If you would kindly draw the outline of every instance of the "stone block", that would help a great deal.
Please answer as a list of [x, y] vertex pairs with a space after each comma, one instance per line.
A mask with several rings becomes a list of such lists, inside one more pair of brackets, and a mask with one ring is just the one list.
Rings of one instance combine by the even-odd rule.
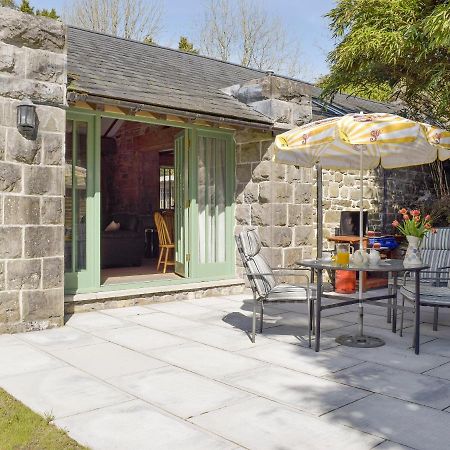
[[339, 194], [342, 199], [348, 199], [349, 195], [349, 188], [344, 186], [340, 188]]
[[240, 154], [239, 162], [243, 163], [248, 162], [258, 162], [261, 160], [260, 153], [260, 142], [252, 142], [251, 143], [241, 144], [239, 148], [239, 156]]
[[286, 181], [291, 182], [297, 182], [302, 181], [302, 171], [300, 167], [296, 166], [288, 165], [287, 168], [286, 177]]
[[19, 291], [13, 292], [0, 292], [0, 323], [4, 324], [9, 323], [19, 322], [20, 320]]
[[46, 102], [53, 103], [56, 105], [63, 105], [65, 102], [65, 90], [64, 85], [60, 84], [10, 77], [4, 77], [3, 75], [0, 85], [0, 96], [18, 99], [29, 98], [36, 102]]
[[242, 225], [249, 225], [251, 224], [250, 220], [250, 205], [242, 204], [240, 204], [235, 206], [235, 215], [236, 223]]
[[252, 168], [250, 163], [246, 163], [248, 164], [237, 164], [236, 169], [236, 179], [239, 184], [244, 184], [249, 183], [252, 177]]
[[4, 262], [0, 262], [0, 291], [6, 290], [5, 289], [6, 285], [5, 276], [5, 264]]
[[33, 258], [57, 256], [62, 256], [64, 249], [64, 230], [62, 226], [35, 226], [25, 228], [24, 248], [25, 257], [29, 258]]
[[26, 166], [24, 169], [24, 181], [25, 187], [24, 189], [26, 194], [37, 195], [41, 195], [45, 194], [50, 195], [63, 195], [64, 191], [64, 173], [63, 168], [57, 167]]
[[58, 132], [63, 133], [65, 132], [66, 116], [66, 111], [63, 109], [51, 106], [43, 105], [39, 105], [36, 109], [37, 114], [39, 118], [39, 131]]
[[253, 203], [258, 201], [259, 193], [259, 185], [256, 183], [248, 183], [245, 187], [244, 193], [243, 194], [245, 203]]
[[334, 181], [339, 183], [343, 181], [343, 174], [340, 172], [338, 171], [334, 173]]
[[295, 183], [294, 186], [294, 191], [295, 203], [298, 204], [304, 204], [311, 203], [313, 194], [313, 189], [312, 185], [303, 183]]
[[268, 262], [270, 267], [273, 268], [279, 268], [284, 267], [283, 256], [283, 249], [279, 248], [273, 248], [263, 247], [261, 250], [261, 254], [265, 257]]
[[63, 53], [65, 49], [65, 27], [62, 21], [52, 19], [40, 16], [35, 16], [21, 13], [10, 8], [2, 8], [0, 11], [0, 23], [9, 25], [0, 27], [0, 41], [19, 47], [25, 47], [48, 50], [54, 52]]
[[46, 165], [61, 165], [63, 160], [64, 148], [64, 138], [62, 134], [45, 134], [43, 137], [43, 146], [44, 152], [43, 163]]
[[[0, 159], [3, 160], [5, 155], [6, 149], [6, 127], [2, 126], [0, 126]], [[2, 116], [0, 110], [0, 120]]]
[[293, 204], [289, 204], [291, 205], [288, 205], [288, 225], [290, 226], [301, 225], [302, 223], [302, 205]]
[[300, 262], [303, 258], [303, 248], [294, 247], [292, 248], [287, 248], [283, 249], [284, 265], [284, 267], [289, 268], [296, 268], [300, 267]]
[[292, 203], [292, 187], [289, 183], [281, 182], [277, 182], [268, 181], [264, 182], [261, 182], [259, 186], [259, 203]]
[[304, 225], [308, 225], [313, 223], [313, 213], [314, 215], [313, 207], [310, 205], [302, 205], [302, 224]]
[[310, 225], [303, 225], [294, 227], [294, 246], [299, 247], [299, 246], [312, 245], [314, 238], [314, 228]]
[[56, 258], [44, 258], [43, 260], [42, 281], [43, 289], [56, 288], [62, 288], [64, 285], [64, 257], [58, 257]]
[[336, 198], [339, 197], [339, 183], [335, 182], [330, 182], [328, 188], [328, 196], [332, 198]]
[[24, 321], [47, 320], [53, 318], [63, 318], [64, 312], [64, 293], [63, 289], [53, 289], [49, 290], [44, 290], [22, 291], [22, 309], [23, 313], [22, 318]]
[[346, 175], [343, 176], [343, 181], [345, 186], [352, 187], [357, 187], [357, 182], [358, 182], [355, 176], [346, 174]]
[[287, 223], [287, 209], [288, 205], [284, 204], [263, 204], [255, 203], [251, 205], [251, 224], [259, 226], [285, 226]]
[[246, 129], [244, 130], [239, 130], [235, 132], [234, 137], [236, 144], [242, 144], [267, 140], [271, 140], [271, 132], [251, 129]]
[[24, 77], [25, 75], [25, 53], [23, 49], [10, 45], [0, 42], [0, 73], [4, 75]]
[[356, 188], [352, 189], [350, 189], [350, 199], [356, 201], [360, 199], [360, 190]]
[[63, 197], [42, 197], [41, 202], [42, 202], [41, 209], [41, 223], [44, 224], [62, 225], [64, 222], [64, 212]]
[[21, 224], [23, 225], [40, 224], [40, 202], [39, 197], [8, 195], [4, 197], [4, 224]]
[[2, 226], [0, 229], [0, 259], [9, 259], [20, 258], [22, 255], [22, 229], [19, 227], [10, 227]]
[[269, 139], [271, 140], [266, 140], [261, 142], [261, 160], [269, 160], [271, 161], [273, 157], [273, 139]]
[[26, 71], [26, 78], [31, 79], [62, 84], [66, 83], [66, 55], [42, 50], [32, 49], [26, 49], [27, 56]]
[[291, 245], [292, 241], [292, 229], [288, 227], [281, 227], [272, 226], [268, 227], [258, 227], [258, 231], [261, 238], [262, 245], [266, 247], [287, 247]]
[[7, 261], [7, 289], [10, 290], [33, 289], [37, 289], [40, 287], [41, 277], [41, 259], [21, 259], [19, 260]]
[[333, 211], [329, 210], [331, 211], [325, 211], [324, 218], [324, 223], [339, 223], [340, 221], [340, 211]]
[[13, 192], [17, 193], [22, 191], [22, 170], [21, 166], [17, 164], [13, 164], [2, 162], [0, 162], [0, 192]]
[[286, 167], [283, 165], [275, 163], [271, 161], [262, 161], [255, 165], [254, 166], [252, 177], [253, 182], [269, 181], [284, 181], [285, 177]]

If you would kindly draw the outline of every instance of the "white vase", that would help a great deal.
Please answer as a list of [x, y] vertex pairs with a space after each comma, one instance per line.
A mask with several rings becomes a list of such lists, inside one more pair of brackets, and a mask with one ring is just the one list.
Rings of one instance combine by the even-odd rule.
[[406, 236], [408, 243], [408, 247], [404, 259], [404, 267], [414, 267], [422, 265], [420, 254], [420, 249], [419, 249], [421, 242], [421, 238], [414, 236]]

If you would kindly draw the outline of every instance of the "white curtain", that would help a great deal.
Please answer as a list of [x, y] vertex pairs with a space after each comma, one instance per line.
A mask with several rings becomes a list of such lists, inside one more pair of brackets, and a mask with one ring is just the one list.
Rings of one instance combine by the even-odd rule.
[[226, 257], [225, 251], [226, 247], [225, 224], [226, 226], [226, 173], [226, 141], [222, 139], [200, 137], [198, 152], [199, 157], [198, 176], [198, 197], [199, 219], [199, 263], [213, 263], [224, 262]]

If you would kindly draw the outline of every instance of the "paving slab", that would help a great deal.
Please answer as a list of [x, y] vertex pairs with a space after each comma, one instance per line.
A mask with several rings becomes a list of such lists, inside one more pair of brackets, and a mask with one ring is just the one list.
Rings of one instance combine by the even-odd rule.
[[171, 302], [151, 304], [146, 307], [147, 309], [174, 315], [188, 318], [192, 317], [197, 318], [201, 317], [203, 315], [212, 314], [211, 309], [190, 302], [184, 301], [180, 301], [178, 302]]
[[[364, 324], [369, 326], [391, 330], [393, 324], [387, 323], [386, 315], [364, 314]], [[358, 311], [344, 313], [337, 316], [332, 316], [342, 320], [357, 323], [358, 319]], [[404, 322], [404, 326], [408, 327], [413, 325], [413, 320], [405, 318]], [[398, 327], [400, 326], [400, 322], [398, 320]]]
[[241, 355], [257, 359], [258, 360], [268, 362], [277, 365], [313, 375], [320, 376], [346, 368], [360, 363], [359, 360], [341, 355], [329, 354], [328, 350], [317, 353], [308, 348], [302, 348], [301, 346], [276, 342], [278, 343], [260, 346], [237, 352]]
[[112, 343], [104, 343], [67, 350], [60, 350], [52, 351], [52, 354], [75, 367], [102, 379], [106, 379], [114, 377], [138, 372], [164, 366], [164, 363], [148, 356], [133, 351]]
[[408, 371], [391, 368], [377, 364], [371, 363], [363, 363], [363, 364], [346, 369], [328, 376], [327, 378], [344, 383], [348, 385], [368, 390], [374, 392], [405, 400], [439, 409], [441, 410], [450, 406], [450, 382], [446, 380], [433, 379], [429, 376], [413, 373]]
[[18, 334], [17, 336], [20, 340], [43, 349], [67, 349], [102, 343], [103, 340], [88, 333], [69, 327], [62, 327], [45, 330]]
[[373, 394], [321, 417], [329, 423], [346, 425], [419, 450], [448, 450], [450, 439], [450, 414], [430, 408], [401, 400]]
[[227, 383], [247, 390], [253, 393], [316, 415], [320, 415], [364, 397], [370, 394], [369, 392], [351, 387], [314, 376], [275, 366], [269, 366], [261, 370], [255, 370], [226, 378]]
[[175, 336], [171, 334], [152, 329], [139, 325], [132, 325], [132, 326], [109, 330], [110, 329], [95, 331], [95, 335], [100, 337], [105, 340], [139, 352], [145, 353], [146, 350], [178, 345], [188, 342], [188, 341], [180, 337]]
[[429, 375], [429, 376], [441, 378], [446, 380], [450, 380], [450, 363], [447, 363], [428, 371], [424, 372], [425, 375]]
[[420, 350], [421, 352], [444, 356], [450, 358], [450, 339], [439, 338], [425, 343], [420, 346]]
[[188, 371], [171, 366], [167, 366], [149, 371], [114, 378], [109, 380], [110, 383], [133, 395], [180, 417], [187, 418], [205, 413], [225, 406], [252, 395], [244, 391], [237, 389]]
[[240, 372], [248, 371], [252, 369], [265, 366], [263, 362], [234, 353], [211, 347], [198, 343], [193, 343], [151, 351], [150, 350], [149, 354], [168, 363], [194, 372], [211, 378], [220, 379], [233, 374]]
[[0, 345], [0, 377], [4, 377], [48, 369], [55, 369], [66, 365], [65, 363], [45, 353], [26, 344], [22, 343], [18, 344], [14, 343], [10, 345]]
[[122, 318], [141, 315], [150, 314], [153, 312], [152, 309], [147, 308], [144, 306], [139, 305], [135, 305], [135, 306], [116, 308], [107, 309], [101, 310], [99, 312], [113, 317]]
[[88, 312], [86, 313], [75, 314], [69, 317], [66, 321], [66, 326], [75, 328], [84, 331], [89, 332], [101, 329], [111, 329], [118, 328], [131, 325], [129, 323], [123, 320], [98, 312]]
[[145, 315], [137, 316], [130, 316], [125, 318], [129, 324], [132, 323], [137, 324], [154, 329], [162, 331], [166, 331], [171, 332], [174, 330], [182, 328], [192, 328], [199, 327], [202, 325], [198, 322], [174, 315], [161, 312], [154, 312], [154, 313]]
[[363, 348], [356, 348], [341, 346], [326, 351], [337, 358], [344, 356], [355, 358], [360, 360], [372, 362], [387, 366], [418, 373], [426, 371], [439, 366], [449, 361], [449, 359], [441, 356], [422, 353], [416, 355], [412, 349], [404, 350], [387, 345], [380, 347], [367, 349]]
[[135, 398], [73, 367], [62, 367], [16, 375], [0, 379], [0, 386], [38, 413], [43, 414], [51, 414], [57, 418], [75, 414], [130, 400]]
[[140, 400], [135, 400], [121, 404], [56, 420], [54, 424], [68, 431], [69, 435], [80, 443], [96, 450], [146, 450], [150, 449], [161, 450], [177, 449], [190, 450], [209, 450], [213, 449], [222, 450], [235, 449], [237, 445], [213, 435], [177, 418], [170, 416]]
[[410, 447], [406, 446], [390, 441], [387, 440], [382, 443], [378, 445], [373, 449], [375, 450], [417, 450]]
[[243, 401], [231, 406], [196, 417], [192, 418], [191, 421], [249, 449], [267, 450], [283, 450], [301, 448], [316, 450], [328, 449], [339, 450], [359, 450], [370, 449], [380, 442], [379, 438], [354, 430], [325, 422], [320, 419], [265, 399], [257, 398]]

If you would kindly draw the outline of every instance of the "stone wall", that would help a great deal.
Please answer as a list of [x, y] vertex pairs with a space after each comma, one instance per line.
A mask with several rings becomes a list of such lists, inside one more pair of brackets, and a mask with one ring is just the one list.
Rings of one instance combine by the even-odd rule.
[[[313, 212], [313, 183], [311, 170], [278, 164], [271, 162], [272, 155], [270, 147], [273, 141], [272, 133], [241, 131], [235, 134], [236, 148], [236, 233], [244, 227], [256, 227], [261, 237], [264, 248], [263, 250], [272, 267], [295, 267], [302, 258], [311, 257], [314, 241]], [[241, 262], [237, 258], [238, 272], [240, 273]]]
[[[65, 30], [61, 22], [46, 18], [36, 17], [0, 7], [0, 332], [12, 332], [46, 328], [63, 324], [63, 288], [63, 259], [64, 231], [63, 227], [64, 175], [65, 91], [66, 67]], [[38, 129], [36, 139], [29, 139], [20, 134], [16, 125], [16, 107], [22, 98], [29, 98], [37, 105]]]

